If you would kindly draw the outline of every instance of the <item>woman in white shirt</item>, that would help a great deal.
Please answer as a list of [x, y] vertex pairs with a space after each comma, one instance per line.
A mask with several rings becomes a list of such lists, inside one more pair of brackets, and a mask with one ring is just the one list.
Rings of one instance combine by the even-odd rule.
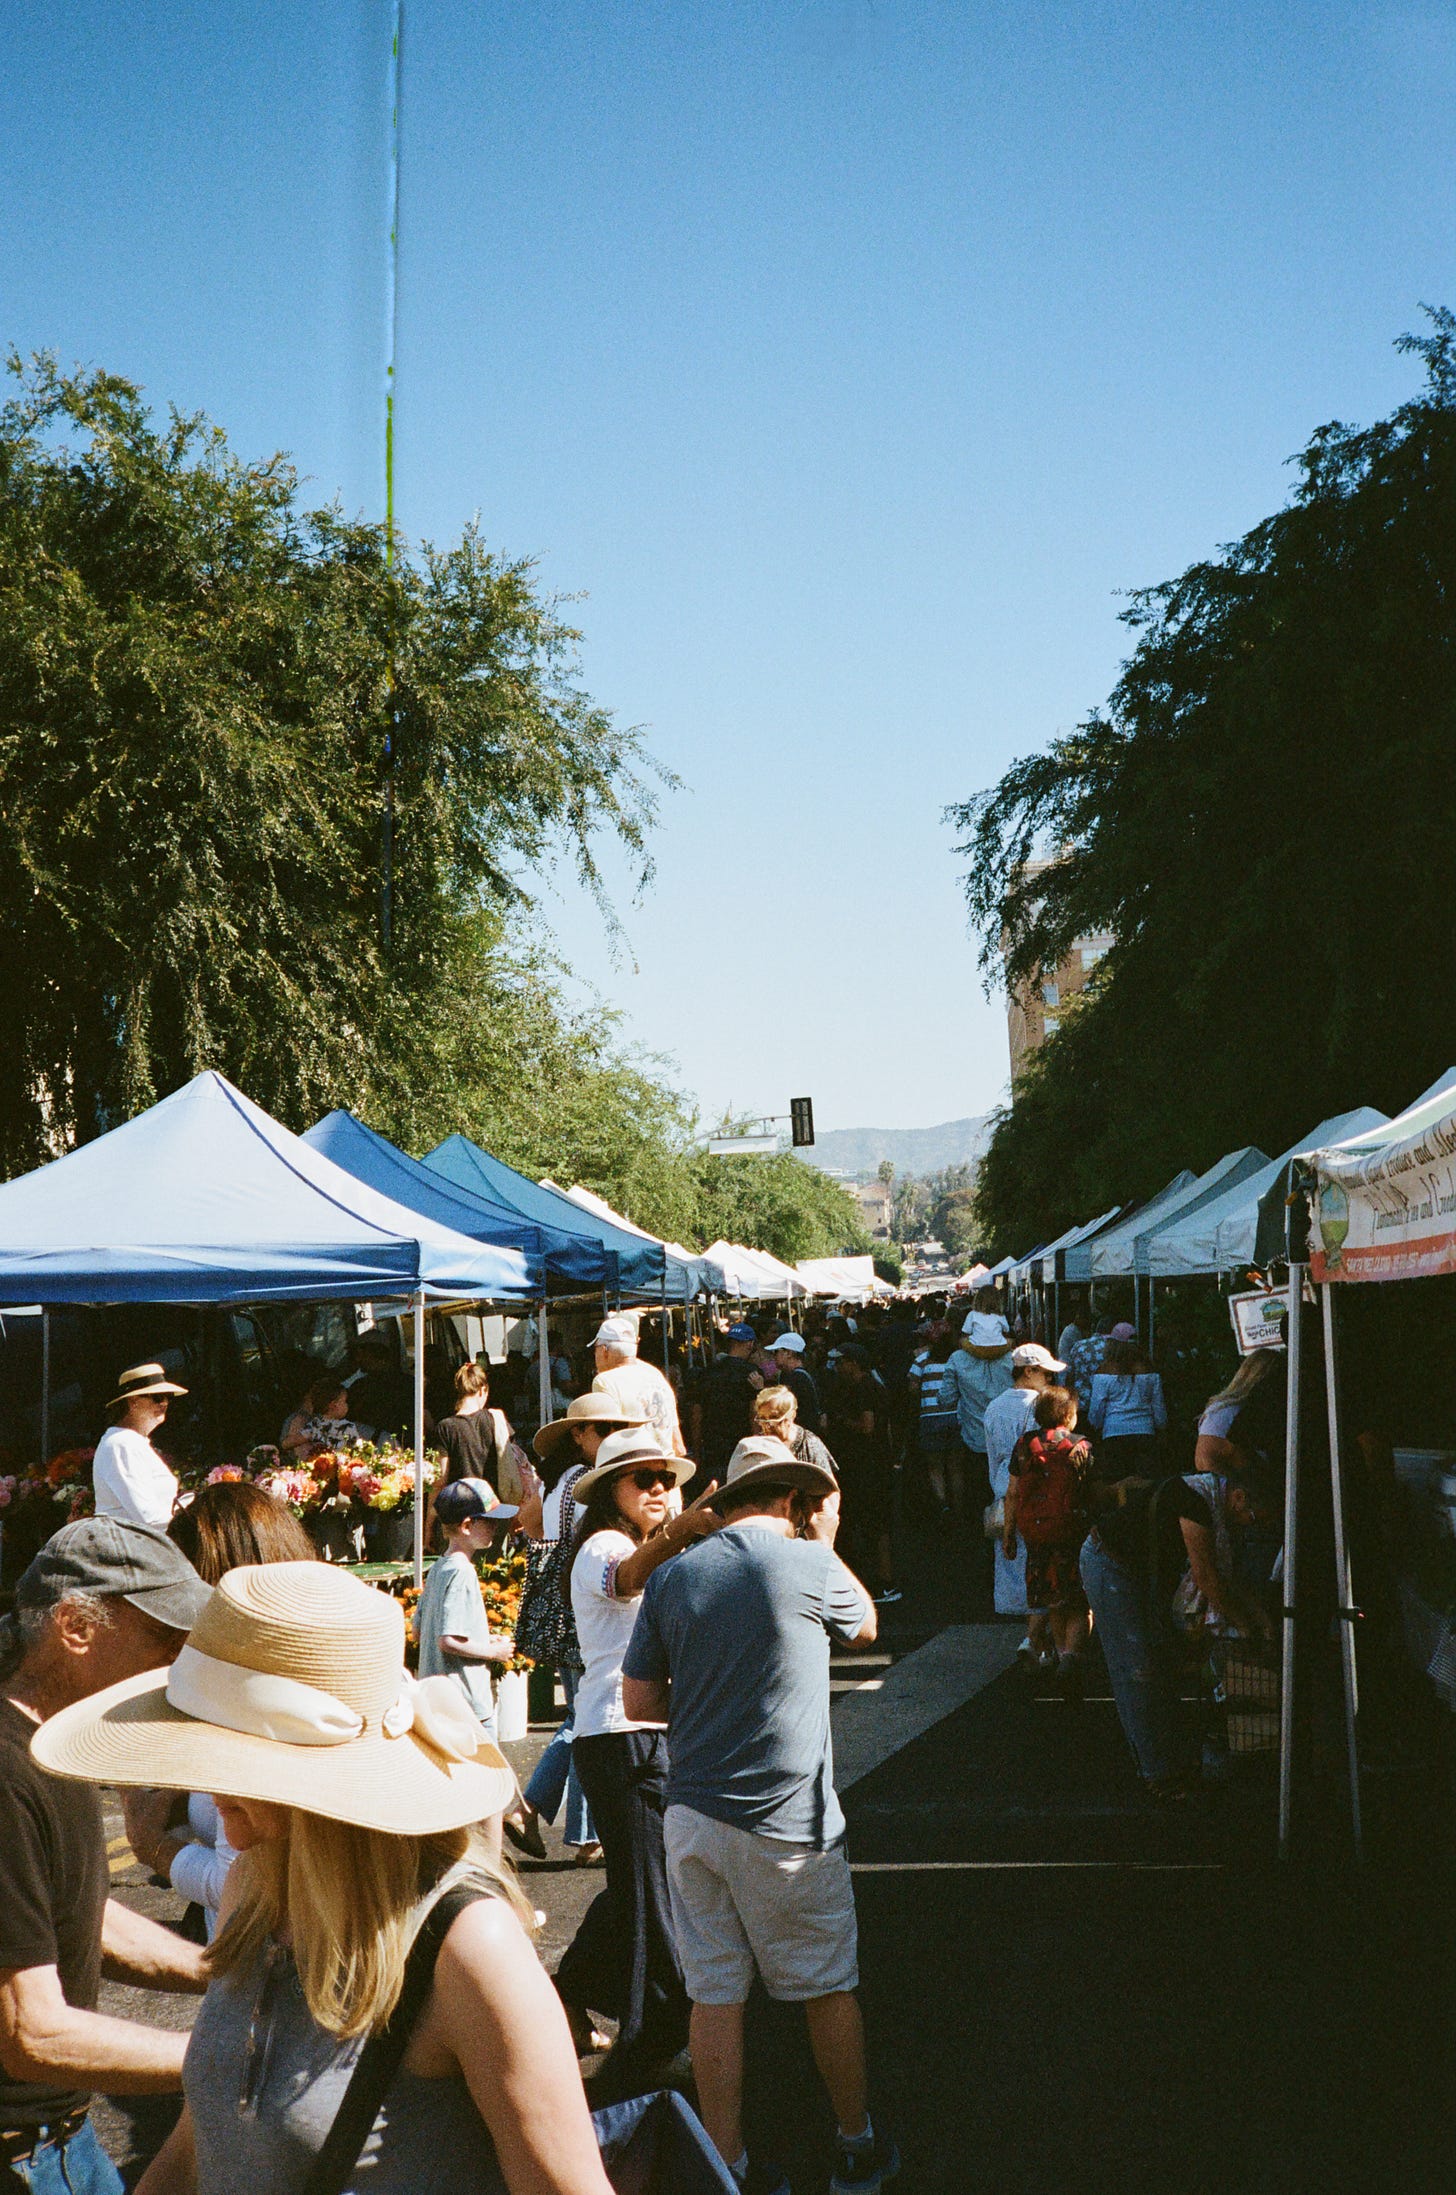
[[711, 1530], [720, 1520], [699, 1503], [674, 1515], [677, 1491], [695, 1469], [691, 1461], [664, 1453], [650, 1429], [627, 1429], [603, 1439], [595, 1463], [571, 1488], [580, 1517], [571, 1572], [571, 1602], [583, 1664], [576, 1695], [572, 1757], [605, 1858], [606, 1884], [561, 1960], [555, 1981], [569, 2011], [595, 2011], [619, 2021], [619, 2036], [603, 2073], [604, 2095], [633, 2093], [687, 2042], [688, 2005], [672, 1929], [663, 1843], [667, 1767], [666, 1726], [633, 1722], [622, 1709], [622, 1667], [644, 1585], [656, 1567]]
[[154, 1447], [150, 1437], [166, 1420], [170, 1399], [189, 1392], [167, 1378], [162, 1364], [152, 1362], [130, 1368], [118, 1377], [118, 1394], [111, 1399], [112, 1420], [95, 1451], [92, 1468], [95, 1514], [165, 1529], [173, 1514], [181, 1485], [177, 1477]]

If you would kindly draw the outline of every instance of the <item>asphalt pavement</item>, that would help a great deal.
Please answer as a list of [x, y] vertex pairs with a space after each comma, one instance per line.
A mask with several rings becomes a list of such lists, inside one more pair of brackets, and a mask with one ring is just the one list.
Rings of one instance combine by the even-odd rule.
[[[836, 1691], [850, 1698], [860, 1772], [844, 1795], [861, 1928], [861, 1970], [876, 2112], [894, 2127], [904, 2155], [904, 2195], [1152, 2195], [1244, 2195], [1245, 2190], [1446, 2192], [1456, 2170], [1450, 1774], [1439, 1730], [1422, 1759], [1367, 1783], [1372, 1856], [1356, 1868], [1332, 1792], [1327, 1832], [1297, 1867], [1277, 1863], [1272, 1762], [1254, 1758], [1233, 1782], [1170, 1809], [1140, 1793], [1102, 1680], [1077, 1707], [1046, 1696], [1009, 1656], [1006, 1627], [985, 1622], [979, 1554], [925, 1530], [907, 1548], [908, 1596], [887, 1617], [874, 1663], [835, 1658]], [[749, 2123], [792, 2169], [795, 2195], [823, 2195], [830, 2129], [798, 2014], [756, 1998], [750, 2012]], [[552, 1835], [547, 1863], [522, 1863], [521, 1880], [544, 1917], [542, 1956], [554, 1965], [602, 1878], [572, 1866]], [[104, 2141], [132, 2179], [168, 2122], [165, 2106], [97, 2106]], [[186, 2025], [194, 2003], [107, 1988], [106, 2008]], [[118, 1893], [166, 1916], [180, 1901], [146, 1886], [118, 1850]], [[547, 1738], [543, 1729], [513, 1751], [523, 1772]], [[877, 1697], [885, 1701], [881, 1743], [865, 1731]]]

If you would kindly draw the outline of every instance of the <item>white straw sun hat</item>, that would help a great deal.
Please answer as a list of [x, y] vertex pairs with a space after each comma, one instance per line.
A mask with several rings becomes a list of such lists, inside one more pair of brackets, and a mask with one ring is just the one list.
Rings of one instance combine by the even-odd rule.
[[425, 1835], [482, 1821], [511, 1805], [516, 1779], [501, 1753], [483, 1738], [461, 1688], [444, 1676], [417, 1682], [404, 1669], [404, 1616], [399, 1602], [332, 1565], [293, 1562], [239, 1567], [223, 1576], [171, 1669], [148, 1671], [65, 1708], [40, 1726], [31, 1741], [34, 1759], [52, 1773], [93, 1782], [177, 1788], [268, 1801], [400, 1835]]
[[603, 1440], [592, 1467], [575, 1480], [572, 1487], [572, 1500], [583, 1507], [595, 1489], [606, 1480], [632, 1468], [655, 1467], [671, 1477], [679, 1488], [693, 1477], [696, 1467], [691, 1459], [678, 1457], [663, 1450], [654, 1431], [650, 1427], [622, 1429]]

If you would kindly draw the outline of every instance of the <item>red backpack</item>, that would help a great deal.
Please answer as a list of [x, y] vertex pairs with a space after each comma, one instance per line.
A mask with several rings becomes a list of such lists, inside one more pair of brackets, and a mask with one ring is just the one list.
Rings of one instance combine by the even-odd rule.
[[1063, 1543], [1085, 1536], [1090, 1521], [1084, 1490], [1092, 1459], [1088, 1444], [1064, 1427], [1023, 1433], [1014, 1455], [1017, 1469], [1016, 1529], [1029, 1547]]

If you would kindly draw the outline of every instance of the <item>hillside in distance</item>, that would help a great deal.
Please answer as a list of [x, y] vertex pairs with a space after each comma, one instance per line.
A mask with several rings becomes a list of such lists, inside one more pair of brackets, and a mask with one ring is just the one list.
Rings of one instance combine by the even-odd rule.
[[874, 1175], [883, 1160], [891, 1160], [898, 1174], [925, 1176], [955, 1164], [978, 1164], [990, 1135], [990, 1114], [960, 1119], [921, 1129], [887, 1129], [864, 1127], [819, 1132], [814, 1147], [798, 1154], [833, 1175]]

